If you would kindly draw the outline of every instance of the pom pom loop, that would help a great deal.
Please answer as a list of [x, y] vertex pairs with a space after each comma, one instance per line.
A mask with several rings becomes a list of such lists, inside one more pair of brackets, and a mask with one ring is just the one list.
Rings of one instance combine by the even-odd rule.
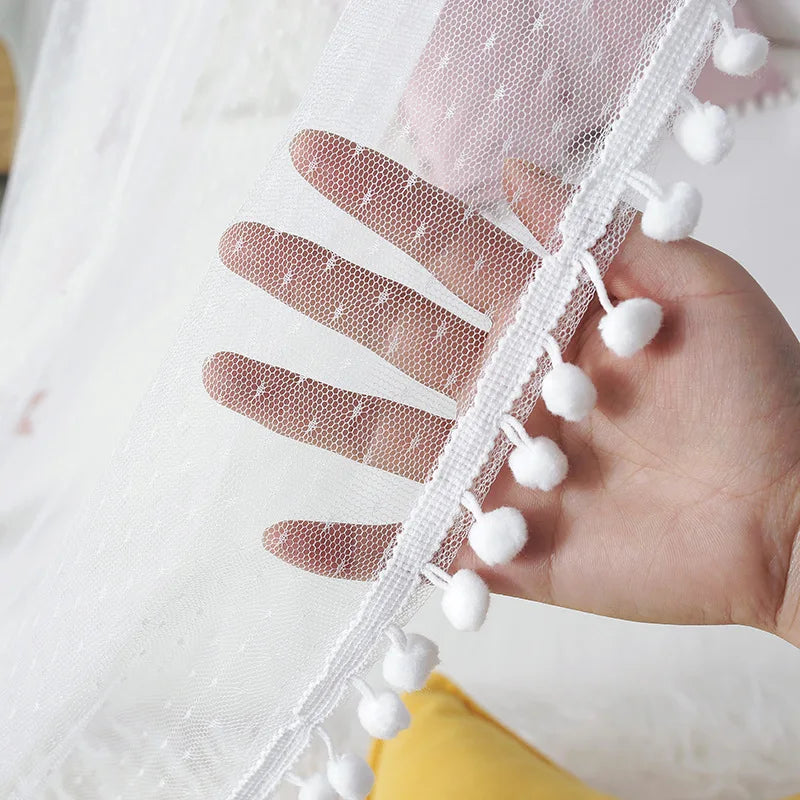
[[463, 569], [456, 572], [452, 577], [435, 565], [429, 564], [422, 573], [432, 584], [443, 590], [441, 606], [446, 617], [452, 626], [458, 631], [478, 631], [486, 619], [490, 602], [490, 592], [485, 582], [472, 570]]
[[374, 784], [374, 773], [366, 760], [355, 754], [347, 753], [333, 758], [328, 762], [326, 770], [328, 781], [337, 794], [344, 800], [365, 800], [369, 794]]
[[635, 170], [626, 177], [628, 185], [648, 199], [641, 221], [642, 231], [649, 237], [662, 242], [676, 241], [689, 236], [697, 225], [702, 207], [702, 197], [696, 188], [680, 180], [663, 190], [651, 177]]
[[[326, 766], [326, 778], [333, 791], [344, 800], [364, 800], [371, 790], [374, 783], [374, 773], [366, 760], [359, 756], [349, 753], [337, 755], [328, 734], [320, 727], [315, 730], [324, 744], [328, 754], [328, 760]], [[308, 800], [320, 800], [313, 795], [310, 795]], [[319, 797], [327, 799], [323, 794]]]
[[722, 30], [713, 47], [712, 58], [715, 67], [721, 71], [734, 76], [750, 76], [765, 65], [770, 44], [765, 37], [752, 31], [736, 27], [731, 7], [727, 0], [712, 0], [715, 12]]
[[701, 102], [688, 91], [682, 95], [680, 102], [684, 112], [674, 122], [673, 134], [677, 142], [690, 158], [703, 165], [717, 164], [730, 150], [734, 142], [734, 132], [727, 113], [720, 107], [709, 102]]
[[545, 436], [531, 437], [520, 423], [512, 417], [506, 416], [500, 427], [511, 443], [515, 446], [508, 459], [508, 463], [516, 482], [527, 488], [548, 491], [561, 483], [567, 475], [568, 467], [567, 458], [555, 442]]
[[388, 690], [377, 692], [372, 690], [364, 680], [356, 679], [352, 682], [362, 695], [357, 710], [359, 720], [364, 729], [372, 738], [385, 740], [394, 738], [397, 734], [406, 729], [411, 722], [410, 713], [400, 697], [394, 691]]
[[745, 29], [735, 28], [722, 34], [715, 43], [712, 56], [715, 67], [721, 71], [730, 75], [743, 77], [752, 75], [765, 65], [767, 58], [769, 46], [768, 40], [764, 36]]
[[634, 354], [650, 343], [660, 329], [663, 317], [662, 307], [652, 300], [645, 298], [633, 298], [621, 302], [602, 318], [599, 324], [601, 335], [606, 345], [618, 356], [628, 357]]
[[383, 661], [382, 668], [384, 679], [391, 685], [400, 690], [410, 692], [417, 691], [423, 688], [430, 674], [439, 662], [438, 648], [434, 642], [420, 634], [404, 633], [396, 624], [387, 628], [387, 635], [391, 643]]
[[305, 779], [301, 779], [291, 774], [286, 777], [288, 781], [299, 787], [298, 800], [339, 800], [339, 795], [330, 784], [327, 777], [324, 773], [315, 773]]
[[589, 252], [582, 255], [582, 266], [595, 287], [600, 304], [606, 312], [599, 325], [600, 332], [606, 346], [619, 356], [628, 357], [639, 351], [653, 339], [661, 325], [663, 313], [661, 307], [652, 300], [644, 298], [634, 298], [623, 301], [614, 306], [611, 302], [599, 271], [598, 265]]
[[474, 496], [466, 491], [462, 498], [462, 504], [473, 516], [474, 520], [468, 535], [470, 545], [475, 553], [485, 564], [492, 566], [509, 563], [523, 548], [527, 540], [527, 527], [523, 515], [515, 508], [504, 506], [489, 512], [483, 512]]
[[552, 365], [551, 369], [542, 381], [541, 396], [547, 408], [551, 413], [573, 422], [582, 420], [589, 414], [596, 404], [597, 395], [595, 387], [586, 373], [577, 366], [564, 362], [557, 344], [550, 335], [545, 340], [544, 346]]

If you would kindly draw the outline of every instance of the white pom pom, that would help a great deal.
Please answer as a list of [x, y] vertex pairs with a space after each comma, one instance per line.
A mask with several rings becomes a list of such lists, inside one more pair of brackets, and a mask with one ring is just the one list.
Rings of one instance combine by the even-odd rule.
[[555, 364], [551, 371], [546, 375], [542, 383], [541, 395], [549, 411], [569, 421], [579, 421], [585, 418], [595, 406], [597, 395], [595, 388], [588, 376], [578, 367], [569, 363]]
[[344, 754], [333, 758], [327, 763], [327, 778], [333, 789], [345, 800], [365, 800], [374, 783], [374, 774], [368, 763], [362, 757], [352, 754]]
[[769, 44], [764, 36], [745, 29], [736, 29], [723, 33], [716, 41], [713, 50], [713, 61], [716, 68], [723, 72], [737, 76], [749, 76], [761, 68], [766, 62]]
[[692, 233], [698, 221], [702, 205], [702, 197], [696, 188], [685, 182], [676, 182], [667, 190], [662, 198], [652, 198], [648, 202], [641, 221], [642, 230], [648, 237], [664, 242], [675, 241], [684, 238]]
[[358, 704], [358, 715], [362, 726], [369, 735], [376, 739], [392, 739], [400, 732], [408, 727], [411, 720], [409, 711], [399, 696], [394, 691], [382, 691], [371, 696], [365, 695]]
[[338, 794], [333, 788], [325, 775], [321, 773], [317, 773], [310, 776], [301, 786], [298, 795], [298, 800], [338, 800]]
[[675, 122], [674, 135], [680, 145], [690, 158], [703, 165], [717, 164], [730, 150], [734, 141], [733, 128], [725, 111], [718, 106], [708, 103], [703, 103], [681, 115]]
[[639, 351], [653, 339], [661, 326], [663, 315], [660, 305], [647, 298], [633, 298], [621, 302], [603, 317], [599, 324], [601, 335], [607, 347], [619, 356], [628, 357]]
[[490, 566], [509, 563], [520, 552], [527, 540], [527, 528], [524, 517], [517, 509], [510, 507], [501, 507], [490, 512], [481, 514], [472, 525], [468, 536], [470, 545], [477, 556], [486, 564]]
[[568, 467], [567, 458], [556, 443], [547, 437], [541, 436], [529, 440], [524, 444], [517, 446], [511, 453], [508, 459], [509, 466], [515, 479], [519, 484], [528, 488], [549, 491], [562, 482], [567, 475]]
[[461, 631], [478, 631], [486, 619], [490, 601], [490, 594], [487, 585], [474, 571], [463, 569], [458, 571], [451, 577], [448, 585], [444, 592], [441, 603], [444, 614], [455, 629]]
[[403, 691], [411, 692], [420, 690], [425, 684], [430, 674], [439, 663], [438, 648], [435, 643], [423, 636], [416, 634], [406, 634], [404, 647], [393, 641], [383, 660], [383, 676], [389, 684]]

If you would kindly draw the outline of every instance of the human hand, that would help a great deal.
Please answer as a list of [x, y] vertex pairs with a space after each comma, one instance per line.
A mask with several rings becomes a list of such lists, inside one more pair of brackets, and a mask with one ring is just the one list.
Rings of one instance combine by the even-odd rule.
[[[491, 569], [479, 563], [467, 545], [460, 549], [452, 568], [475, 568], [494, 591], [622, 618], [673, 623], [740, 623], [773, 631], [800, 645], [800, 344], [774, 305], [742, 267], [726, 256], [693, 240], [663, 245], [648, 239], [634, 227], [604, 278], [611, 297], [650, 296], [664, 307], [664, 326], [650, 347], [628, 360], [615, 357], [603, 344], [596, 326], [603, 313], [598, 304], [589, 309], [565, 356], [588, 372], [598, 389], [598, 406], [582, 423], [564, 422], [538, 404], [526, 426], [531, 433], [555, 438], [569, 458], [570, 472], [563, 484], [547, 494], [520, 488], [504, 467], [483, 504], [485, 510], [509, 504], [523, 511], [531, 532], [526, 548], [509, 564]], [[238, 223], [225, 234], [219, 251], [227, 266], [289, 305], [365, 345], [418, 380], [459, 400], [491, 348], [493, 338], [413, 291], [341, 259], [318, 245], [255, 223]], [[462, 204], [419, 179], [409, 185], [410, 172], [383, 156], [328, 133], [304, 130], [293, 143], [292, 158], [299, 172], [322, 194], [418, 260], [464, 301], [485, 313], [497, 305], [497, 286], [513, 298], [536, 269], [536, 259], [515, 240], [478, 215], [466, 221]], [[389, 400], [348, 392], [233, 353], [220, 353], [204, 365], [204, 382], [213, 398], [278, 433], [325, 448], [422, 482], [426, 478], [451, 428], [451, 421]], [[268, 551], [303, 569], [353, 578], [367, 578], [377, 569], [399, 526], [287, 521], [268, 528], [263, 539]], [[514, 212], [541, 241], [555, 221], [535, 217], [535, 196], [552, 190], [537, 170], [514, 161], [506, 163], [505, 186]], [[471, 226], [469, 241], [483, 242], [494, 261], [484, 266], [485, 280], [474, 280], [475, 253], [453, 247], [453, 229]], [[422, 211], [433, 198], [439, 213], [436, 228], [423, 238], [417, 237]], [[382, 194], [367, 205], [360, 202], [376, 176], [381, 176]], [[332, 303], [362, 309], [362, 313], [331, 314]], [[384, 298], [368, 309], [364, 298]], [[436, 358], [425, 358], [436, 338]], [[290, 263], [293, 280], [284, 281]]]

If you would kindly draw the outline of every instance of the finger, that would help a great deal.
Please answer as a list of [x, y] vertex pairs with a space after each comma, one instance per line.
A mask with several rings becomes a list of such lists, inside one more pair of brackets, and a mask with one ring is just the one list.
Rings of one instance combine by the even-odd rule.
[[221, 260], [230, 269], [307, 316], [367, 347], [420, 382], [452, 396], [469, 380], [486, 340], [486, 333], [409, 288], [342, 259], [323, 247], [301, 237], [279, 232], [254, 221], [234, 224], [223, 236], [219, 248]]
[[557, 225], [574, 189], [541, 169], [531, 162], [509, 158], [504, 161], [502, 178], [504, 191], [513, 212], [540, 243], [546, 244], [557, 231]]
[[[641, 231], [638, 214], [610, 265], [604, 280], [608, 292], [614, 298], [645, 296], [660, 300], [671, 300], [692, 292], [708, 293], [729, 284], [731, 259], [720, 259], [718, 251], [691, 239], [668, 243], [658, 242], [648, 237]], [[514, 212], [539, 241], [545, 242], [556, 231], [556, 223], [574, 191], [571, 187], [547, 175], [532, 163], [509, 158], [504, 165], [504, 189]]]
[[344, 390], [235, 353], [219, 352], [203, 365], [203, 382], [210, 396], [221, 404], [257, 422], [278, 434], [338, 453], [350, 459], [419, 481], [425, 481], [452, 427], [452, 421], [394, 401]]
[[611, 297], [649, 296], [659, 301], [677, 301], [689, 295], [711, 295], [731, 290], [732, 284], [738, 289], [751, 289], [752, 285], [745, 272], [734, 260], [711, 247], [695, 240], [688, 239], [667, 243], [658, 242], [646, 236], [641, 229], [637, 218], [610, 265], [604, 280]]
[[400, 530], [401, 524], [376, 525], [320, 522], [299, 520], [291, 520], [277, 523], [265, 530], [263, 540], [265, 549], [284, 561], [303, 570], [326, 576], [355, 580], [371, 580], [383, 567], [390, 547]]
[[520, 242], [446, 192], [420, 179], [409, 170], [386, 156], [329, 132], [304, 129], [295, 137], [291, 149], [292, 159], [299, 173], [324, 196], [418, 261], [451, 291], [480, 311], [491, 314], [500, 302], [517, 294], [533, 273], [539, 259]]

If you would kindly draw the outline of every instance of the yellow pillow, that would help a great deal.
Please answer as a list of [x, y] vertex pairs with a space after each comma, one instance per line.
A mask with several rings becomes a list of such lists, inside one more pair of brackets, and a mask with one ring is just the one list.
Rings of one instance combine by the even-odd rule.
[[560, 768], [495, 720], [443, 676], [434, 673], [422, 691], [404, 696], [412, 717], [411, 727], [391, 741], [374, 741], [369, 758], [377, 778], [369, 800], [612, 800], [608, 796], [593, 791], [576, 778]]
[[[377, 779], [368, 800], [614, 800], [610, 796], [597, 793], [556, 765], [499, 723], [442, 675], [433, 674], [424, 690], [404, 696], [412, 717], [412, 726], [393, 740], [373, 742], [369, 758]], [[800, 795], [793, 795], [789, 800], [800, 800]]]

